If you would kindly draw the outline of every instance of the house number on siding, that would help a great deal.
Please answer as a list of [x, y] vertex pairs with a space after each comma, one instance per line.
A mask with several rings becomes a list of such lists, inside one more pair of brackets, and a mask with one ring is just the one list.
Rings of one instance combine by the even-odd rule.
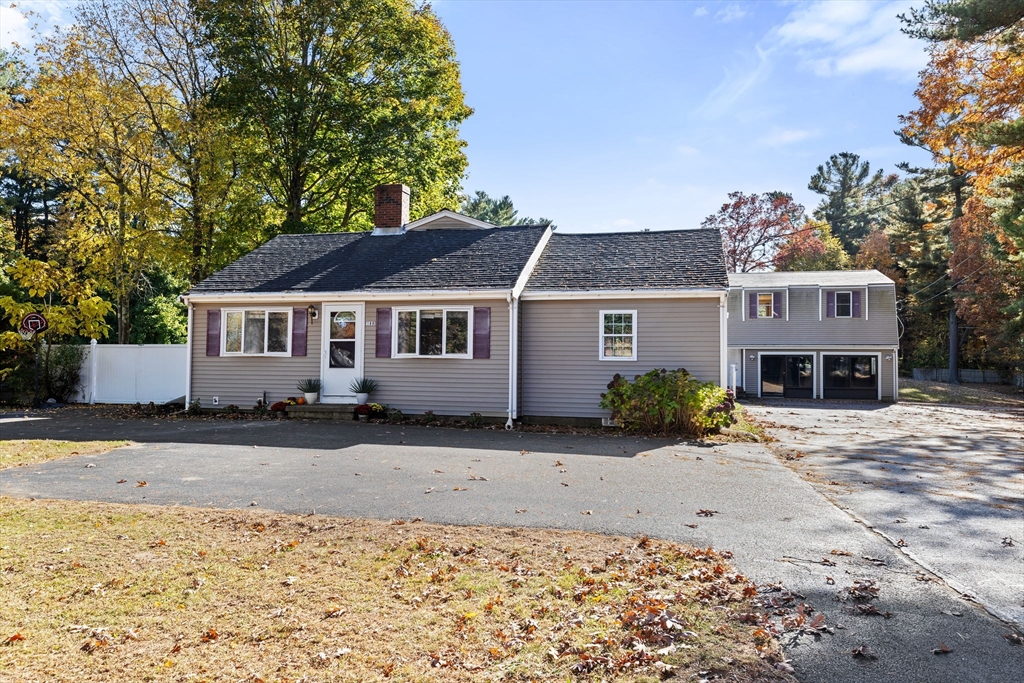
[[375, 326], [375, 321], [371, 320], [367, 320], [366, 322], [365, 320], [365, 326]]

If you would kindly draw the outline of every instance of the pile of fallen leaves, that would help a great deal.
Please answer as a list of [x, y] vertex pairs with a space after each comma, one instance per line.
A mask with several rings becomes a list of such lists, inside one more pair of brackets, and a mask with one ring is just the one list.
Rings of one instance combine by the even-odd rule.
[[733, 568], [726, 553], [658, 541], [562, 531], [448, 527], [403, 520], [384, 522], [246, 511], [218, 511], [0, 498], [4, 544], [0, 552], [0, 624], [10, 632], [0, 634], [0, 671], [4, 680], [251, 680], [424, 680], [453, 681], [521, 679], [564, 681], [568, 678], [629, 681], [668, 678], [742, 681], [787, 679], [774, 635], [756, 615], [763, 592]]

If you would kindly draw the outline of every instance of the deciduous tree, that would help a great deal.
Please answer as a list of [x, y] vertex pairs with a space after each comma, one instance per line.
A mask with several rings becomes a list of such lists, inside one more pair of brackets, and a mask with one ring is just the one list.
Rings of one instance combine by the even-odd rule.
[[372, 208], [372, 188], [379, 183], [403, 181], [413, 189], [415, 213], [455, 207], [466, 162], [457, 128], [471, 112], [464, 102], [452, 39], [428, 5], [415, 6], [411, 0], [201, 0], [200, 13], [213, 39], [216, 63], [225, 76], [216, 96], [219, 107], [258, 142], [248, 157], [251, 172], [266, 195], [285, 213], [283, 231], [296, 232], [324, 229], [351, 229], [369, 225]]
[[779, 192], [746, 195], [740, 191], [728, 194], [730, 201], [722, 206], [717, 213], [706, 218], [702, 223], [702, 228], [714, 228], [721, 231], [727, 267], [730, 272], [748, 272], [769, 269], [778, 250], [791, 236], [802, 222], [804, 207], [794, 202], [791, 195]]

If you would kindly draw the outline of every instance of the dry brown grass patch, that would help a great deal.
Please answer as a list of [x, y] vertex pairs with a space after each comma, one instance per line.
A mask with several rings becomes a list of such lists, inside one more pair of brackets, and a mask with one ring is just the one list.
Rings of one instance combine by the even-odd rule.
[[779, 656], [775, 641], [737, 616], [748, 612], [755, 588], [717, 552], [669, 543], [573, 532], [440, 526], [413, 521], [385, 522], [247, 511], [226, 511], [0, 498], [0, 619], [8, 645], [0, 647], [0, 680], [141, 681], [350, 681], [591, 680], [643, 681], [673, 674], [735, 681], [784, 680], [771, 664]]
[[87, 441], [83, 442], [41, 439], [30, 440], [6, 440], [0, 441], [0, 469], [12, 467], [29, 465], [49, 460], [79, 455], [93, 455], [103, 453], [119, 447], [127, 446], [131, 443], [123, 440], [115, 441]]

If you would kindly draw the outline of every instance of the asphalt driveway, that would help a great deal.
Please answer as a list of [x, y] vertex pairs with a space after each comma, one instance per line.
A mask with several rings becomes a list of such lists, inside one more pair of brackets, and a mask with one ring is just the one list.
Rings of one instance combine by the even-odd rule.
[[[137, 445], [98, 456], [83, 456], [0, 472], [0, 495], [234, 508], [251, 505], [291, 512], [380, 518], [421, 517], [431, 522], [576, 529], [628, 535], [642, 534], [733, 551], [738, 568], [761, 584], [780, 582], [826, 616], [836, 633], [820, 637], [800, 636], [786, 648], [802, 681], [1013, 681], [1024, 668], [1024, 648], [1012, 646], [1002, 637], [1009, 629], [938, 581], [922, 581], [921, 568], [891, 544], [853, 520], [757, 444], [702, 445], [614, 436], [604, 437], [296, 421], [268, 422], [205, 420], [115, 420], [62, 410], [47, 420], [0, 422], [2, 438], [132, 439]], [[891, 619], [852, 613], [835, 595], [858, 578], [875, 579], [881, 588], [878, 609], [894, 613]], [[866, 644], [879, 655], [877, 660], [853, 659], [851, 649]], [[931, 652], [942, 641], [955, 650], [939, 657]], [[701, 509], [718, 511], [710, 518], [696, 515]], [[138, 480], [148, 481], [144, 489], [132, 485]]]
[[1024, 626], [1024, 411], [999, 408], [936, 406], [917, 404], [862, 404], [791, 401], [750, 406], [753, 415], [778, 426], [768, 432], [777, 438], [787, 462], [820, 492], [944, 578], [948, 584], [976, 600], [1004, 620]]

